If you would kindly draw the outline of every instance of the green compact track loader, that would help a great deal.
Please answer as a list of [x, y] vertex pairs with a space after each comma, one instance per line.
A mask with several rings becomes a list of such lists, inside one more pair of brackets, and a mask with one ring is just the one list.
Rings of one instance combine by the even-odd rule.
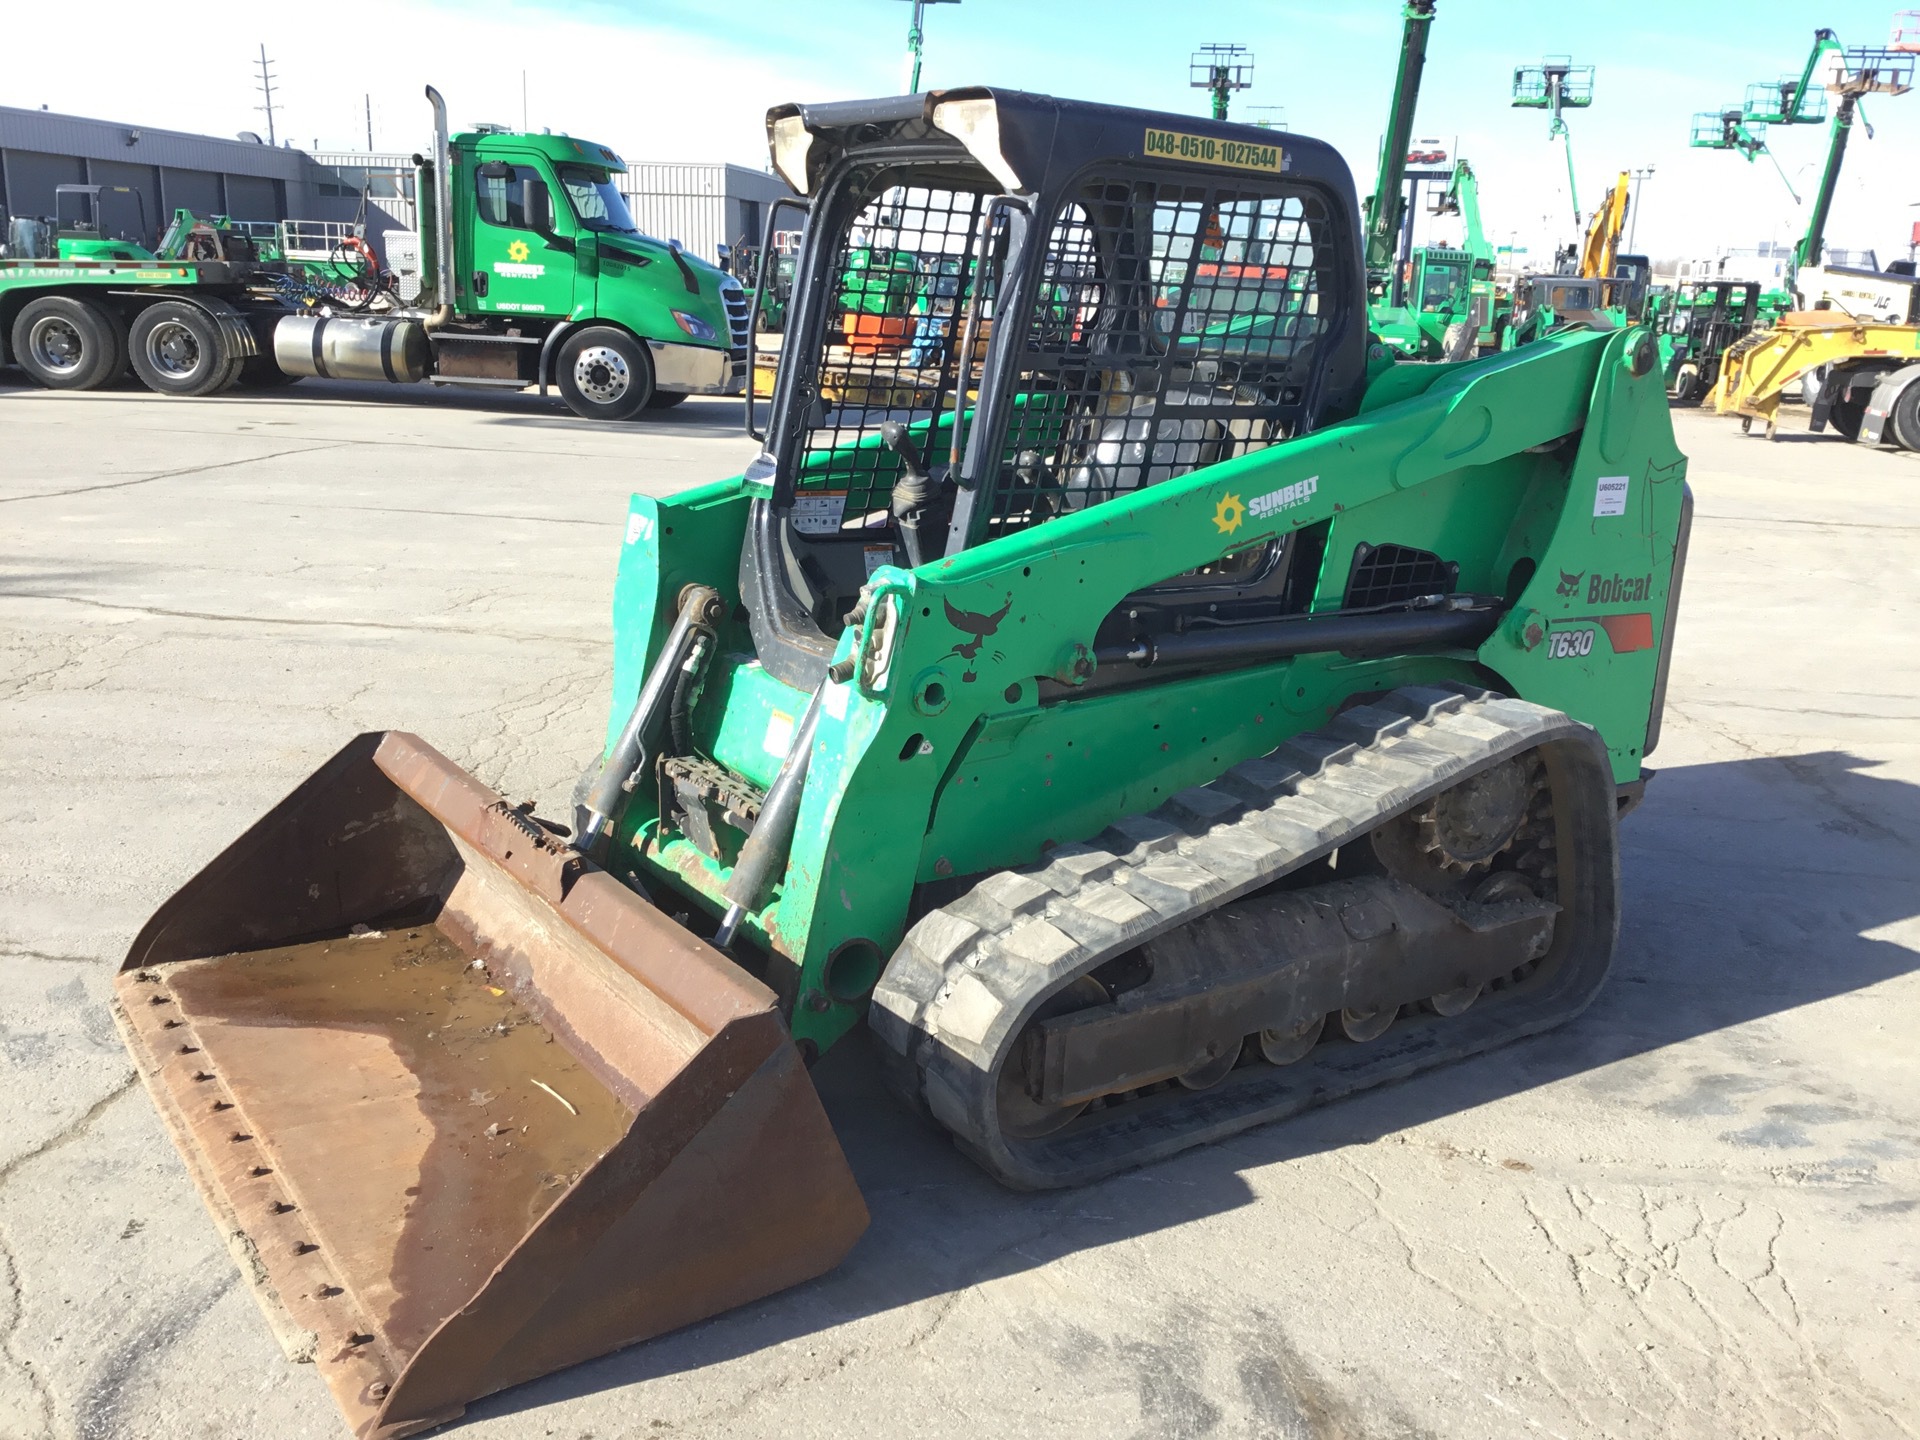
[[[1652, 335], [1641, 328], [1561, 329], [1520, 350], [1462, 363], [1399, 364], [1370, 341], [1362, 225], [1347, 164], [1310, 137], [986, 88], [772, 110], [771, 158], [810, 209], [761, 454], [743, 474], [665, 499], [633, 498], [616, 582], [612, 712], [566, 818], [511, 806], [411, 734], [361, 735], [170, 899], [135, 940], [117, 985], [116, 1015], [161, 1113], [288, 1349], [317, 1362], [357, 1435], [400, 1436], [448, 1419], [469, 1399], [744, 1303], [833, 1267], [860, 1236], [867, 1215], [805, 1068], [865, 1023], [898, 1094], [1006, 1185], [1072, 1186], [1539, 1032], [1577, 1016], [1608, 972], [1620, 916], [1617, 822], [1641, 794], [1658, 729], [1691, 510]], [[883, 225], [895, 249], [957, 278], [952, 324], [929, 354], [847, 353], [838, 320], [850, 252]]]

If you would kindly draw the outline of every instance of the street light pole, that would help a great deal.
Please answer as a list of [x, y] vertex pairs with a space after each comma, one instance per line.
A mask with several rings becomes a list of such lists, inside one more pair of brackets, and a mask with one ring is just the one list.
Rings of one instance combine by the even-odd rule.
[[1628, 245], [1628, 253], [1638, 253], [1635, 243], [1640, 207], [1640, 193], [1642, 181], [1655, 175], [1655, 167], [1650, 165], [1643, 168], [1637, 168], [1632, 171], [1633, 186]]

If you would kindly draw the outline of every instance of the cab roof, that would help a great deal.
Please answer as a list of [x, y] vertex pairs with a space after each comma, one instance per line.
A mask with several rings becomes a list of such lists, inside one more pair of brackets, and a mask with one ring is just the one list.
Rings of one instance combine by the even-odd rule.
[[535, 152], [555, 164], [582, 164], [622, 172], [627, 168], [625, 161], [609, 147], [596, 142], [560, 134], [538, 134], [492, 130], [460, 132], [452, 137], [452, 143], [464, 149]]

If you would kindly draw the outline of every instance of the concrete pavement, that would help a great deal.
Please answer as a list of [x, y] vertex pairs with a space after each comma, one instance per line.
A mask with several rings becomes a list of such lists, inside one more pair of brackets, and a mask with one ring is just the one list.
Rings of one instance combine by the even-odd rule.
[[[1920, 458], [1791, 434], [1772, 446], [1708, 416], [1676, 417], [1699, 507], [1657, 779], [1623, 830], [1627, 920], [1612, 981], [1582, 1020], [1556, 1034], [1081, 1191], [1009, 1195], [881, 1095], [863, 1043], [833, 1052], [815, 1073], [875, 1217], [844, 1267], [814, 1285], [476, 1404], [454, 1435], [480, 1437], [838, 1436], [1906, 1436], [1920, 1432], [1920, 975], [1920, 572]], [[130, 391], [63, 396], [0, 381], [0, 1300], [0, 1437], [331, 1437], [344, 1432], [317, 1376], [283, 1360], [133, 1076], [104, 1010], [110, 973], [151, 909], [356, 731], [416, 730], [504, 794], [558, 805], [601, 736], [609, 670], [608, 610], [626, 497], [732, 474], [749, 455], [736, 403], [696, 400], [644, 425], [596, 428], [538, 401], [304, 385], [274, 396], [184, 403]]]

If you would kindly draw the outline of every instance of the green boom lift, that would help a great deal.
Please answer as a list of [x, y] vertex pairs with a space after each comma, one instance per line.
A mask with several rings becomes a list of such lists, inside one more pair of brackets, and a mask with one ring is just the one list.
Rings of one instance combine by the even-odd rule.
[[[771, 110], [771, 160], [811, 208], [761, 453], [739, 476], [629, 505], [613, 602], [613, 704], [567, 823], [512, 806], [411, 734], [358, 737], [167, 902], [135, 940], [116, 984], [118, 1021], [158, 1107], [276, 1324], [312, 1358], [358, 1436], [393, 1438], [454, 1417], [471, 1398], [760, 1298], [834, 1266], [867, 1218], [805, 1065], [865, 1024], [895, 1092], [1005, 1184], [1073, 1186], [1469, 1056], [1573, 1019], [1603, 983], [1621, 921], [1618, 820], [1641, 796], [1660, 720], [1690, 509], [1651, 334], [1575, 329], [1463, 365], [1398, 365], [1369, 345], [1366, 233], [1348, 166], [1322, 141], [1204, 119], [974, 88]], [[883, 211], [916, 254], [959, 230], [972, 263], [953, 266], [957, 326], [917, 404], [824, 401], [819, 376], [837, 364], [840, 277]]]
[[[1742, 107], [1695, 115], [1691, 142], [1695, 147], [1734, 150], [1750, 161], [1762, 152], [1771, 153], [1766, 141], [1768, 127], [1829, 123], [1827, 155], [1806, 228], [1795, 249], [1793, 287], [1804, 307], [1811, 308], [1822, 299], [1820, 283], [1802, 284], [1801, 274], [1822, 270], [1826, 228], [1856, 116], [1866, 124], [1862, 99], [1869, 94], [1900, 95], [1911, 89], [1915, 58], [1911, 50], [1894, 47], [1846, 47], [1831, 28], [1817, 29], [1801, 72], [1749, 85]], [[1829, 117], [1828, 94], [1836, 97]]]
[[1582, 223], [1571, 146], [1571, 133], [1563, 115], [1566, 110], [1590, 107], [1592, 103], [1594, 66], [1574, 65], [1568, 55], [1549, 55], [1539, 65], [1515, 67], [1511, 102], [1514, 107], [1548, 110], [1551, 117], [1549, 140], [1559, 138], [1564, 145], [1569, 185], [1569, 196], [1576, 226]]
[[1370, 293], [1375, 301], [1397, 306], [1404, 303], [1404, 283], [1396, 265], [1407, 208], [1403, 185], [1430, 30], [1435, 16], [1435, 0], [1409, 0], [1403, 11], [1403, 37], [1387, 124], [1382, 137], [1374, 190], [1364, 206], [1365, 261]]
[[[1410, 170], [1417, 157], [1411, 146], [1428, 40], [1436, 12], [1434, 0], [1412, 0], [1404, 9], [1400, 57], [1372, 193], [1365, 203], [1366, 261], [1373, 328], [1383, 344], [1403, 359], [1458, 359], [1491, 342], [1498, 329], [1492, 255], [1480, 226], [1476, 177], [1465, 160], [1457, 160], [1451, 172]], [[1461, 214], [1467, 231], [1464, 248], [1412, 245], [1412, 224], [1421, 184], [1440, 182], [1431, 205], [1434, 214]]]

